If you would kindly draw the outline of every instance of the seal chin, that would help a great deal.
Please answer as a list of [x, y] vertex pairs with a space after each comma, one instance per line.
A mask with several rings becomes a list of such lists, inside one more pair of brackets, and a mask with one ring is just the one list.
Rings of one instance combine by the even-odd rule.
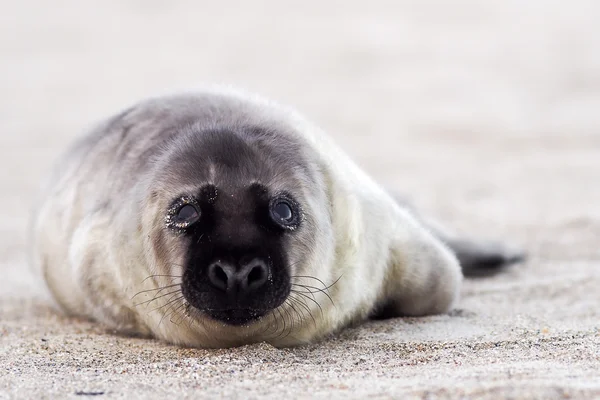
[[225, 310], [204, 310], [203, 312], [212, 319], [229, 325], [236, 326], [248, 325], [259, 320], [268, 312], [267, 310], [245, 309], [227, 309]]

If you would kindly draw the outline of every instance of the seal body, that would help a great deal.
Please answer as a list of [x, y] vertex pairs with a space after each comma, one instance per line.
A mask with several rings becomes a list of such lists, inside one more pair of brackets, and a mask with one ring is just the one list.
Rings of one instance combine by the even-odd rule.
[[[463, 273], [451, 242], [387, 193], [351, 161], [327, 135], [292, 110], [259, 97], [224, 88], [210, 89], [146, 100], [105, 121], [83, 137], [65, 154], [44, 186], [33, 223], [33, 266], [62, 310], [72, 315], [90, 318], [125, 333], [153, 336], [175, 344], [202, 347], [226, 347], [264, 341], [280, 347], [315, 341], [351, 323], [368, 318], [382, 310], [389, 316], [417, 316], [447, 312], [457, 300]], [[468, 248], [463, 254], [481, 254]]]

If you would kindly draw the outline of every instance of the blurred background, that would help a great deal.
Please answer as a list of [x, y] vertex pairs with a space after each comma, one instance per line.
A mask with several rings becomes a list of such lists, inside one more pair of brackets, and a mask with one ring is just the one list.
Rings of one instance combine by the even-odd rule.
[[[83, 390], [120, 397], [177, 398], [204, 393], [208, 399], [271, 393], [272, 398], [323, 397], [469, 398], [499, 398], [510, 392], [512, 398], [598, 398], [600, 269], [600, 1], [596, 0], [394, 0], [344, 1], [64, 0], [0, 0], [0, 372], [0, 393], [23, 398], [64, 398]], [[451, 316], [369, 322], [315, 347], [281, 351], [262, 345], [227, 351], [182, 350], [156, 342], [109, 335], [98, 325], [56, 315], [32, 287], [25, 260], [30, 243], [26, 230], [40, 180], [67, 145], [94, 123], [146, 97], [213, 82], [237, 85], [293, 106], [330, 133], [357, 162], [386, 187], [406, 195], [421, 208], [464, 233], [524, 247], [530, 260], [492, 279], [466, 280], [458, 310]]]
[[[600, 258], [597, 242], [600, 227], [600, 3], [591, 0], [561, 1], [394, 0], [285, 2], [276, 0], [236, 1], [94, 0], [10, 1], [0, 2], [0, 269], [8, 279], [2, 289], [17, 292], [26, 285], [23, 274], [27, 244], [25, 229], [35, 190], [44, 172], [71, 141], [93, 123], [145, 97], [209, 82], [231, 83], [292, 105], [333, 135], [363, 168], [386, 186], [409, 195], [421, 207], [462, 230], [523, 245], [538, 259], [555, 260]], [[537, 272], [548, 273], [550, 262]], [[523, 273], [535, 273], [535, 265]]]

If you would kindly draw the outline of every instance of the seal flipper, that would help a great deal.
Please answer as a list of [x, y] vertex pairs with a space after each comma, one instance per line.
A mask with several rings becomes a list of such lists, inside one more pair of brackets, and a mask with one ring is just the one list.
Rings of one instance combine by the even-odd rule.
[[469, 277], [481, 277], [494, 275], [503, 271], [509, 266], [526, 260], [526, 253], [522, 250], [512, 248], [496, 241], [491, 241], [479, 239], [473, 239], [459, 236], [453, 233], [436, 221], [425, 217], [419, 214], [411, 203], [405, 198], [394, 193], [391, 194], [399, 204], [409, 210], [414, 217], [421, 223], [436, 237], [449, 247], [458, 259], [464, 276]]
[[466, 277], [476, 277], [489, 276], [503, 271], [507, 266], [525, 261], [526, 255], [523, 251], [510, 248], [500, 243], [491, 241], [463, 239], [449, 239], [442, 236], [437, 236], [453, 251], [457, 257], [461, 266], [463, 273]]
[[451, 232], [441, 225], [436, 221], [421, 219], [421, 221], [431, 233], [449, 247], [458, 259], [464, 276], [467, 277], [481, 277], [494, 275], [503, 271], [509, 266], [523, 261], [527, 258], [524, 251], [510, 247], [500, 242], [481, 239], [473, 239], [457, 235]]

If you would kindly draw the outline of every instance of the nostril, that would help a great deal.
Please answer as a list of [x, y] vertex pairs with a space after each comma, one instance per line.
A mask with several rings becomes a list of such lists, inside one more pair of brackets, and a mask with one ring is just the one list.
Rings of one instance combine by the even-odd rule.
[[248, 276], [248, 283], [251, 284], [254, 282], [257, 282], [263, 280], [265, 275], [264, 271], [261, 267], [255, 266], [251, 271]]
[[209, 266], [208, 273], [209, 280], [213, 286], [217, 288], [225, 291], [227, 289], [228, 283], [229, 278], [227, 273], [221, 265], [217, 263], [214, 263]]
[[247, 287], [250, 289], [254, 289], [259, 287], [263, 285], [267, 281], [268, 277], [268, 273], [266, 265], [262, 262], [258, 261], [250, 264], [247, 268], [251, 269], [248, 273], [246, 280], [247, 282]]
[[223, 271], [222, 267], [219, 266], [215, 268], [215, 275], [216, 279], [220, 282], [222, 282], [226, 285], [228, 281], [228, 277], [224, 270]]
[[255, 259], [238, 269], [230, 264], [219, 261], [214, 262], [209, 265], [207, 272], [209, 283], [215, 288], [221, 291], [229, 293], [231, 295], [239, 294], [259, 288], [266, 283], [269, 277], [269, 271], [267, 266], [261, 259]]

